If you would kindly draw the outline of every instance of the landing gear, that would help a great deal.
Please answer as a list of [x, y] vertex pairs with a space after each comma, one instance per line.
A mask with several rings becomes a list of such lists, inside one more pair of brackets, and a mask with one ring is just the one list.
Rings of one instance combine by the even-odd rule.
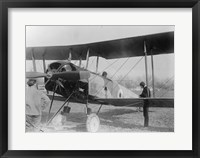
[[97, 132], [99, 129], [100, 125], [100, 121], [98, 116], [94, 113], [93, 113], [89, 115], [88, 115], [86, 123], [86, 127], [88, 132]]
[[87, 114], [86, 127], [88, 132], [97, 132], [99, 129], [100, 125], [100, 121], [98, 116], [96, 115], [98, 114], [92, 113], [92, 112], [90, 108], [88, 106], [88, 97], [89, 93], [88, 95], [89, 89], [89, 79], [88, 82], [87, 86], [85, 90], [86, 98], [86, 116]]
[[[90, 113], [87, 113], [87, 117], [86, 126], [88, 132], [97, 132], [99, 130], [100, 126], [100, 120], [98, 116], [99, 113], [102, 107], [102, 104], [101, 104], [97, 112], [98, 113], [91, 113], [91, 111], [91, 109], [89, 108], [86, 109], [90, 109], [86, 112], [90, 112]], [[87, 107], [87, 104], [86, 105]]]
[[100, 125], [100, 121], [98, 116], [96, 115], [98, 114], [92, 113], [91, 107], [90, 109], [88, 106], [88, 101], [86, 104], [86, 113], [87, 117], [86, 124], [86, 128], [88, 132], [97, 132], [99, 129]]
[[[47, 123], [48, 126], [54, 118], [54, 116], [55, 118], [58, 114], [62, 109], [65, 105], [67, 102], [67, 104], [66, 108], [68, 106], [70, 97], [74, 94], [74, 90], [65, 101], [63, 104], [57, 111], [49, 120]], [[70, 110], [71, 109], [67, 110], [70, 111]]]
[[86, 106], [86, 110], [85, 111], [87, 116], [88, 116], [92, 113], [92, 109], [87, 107]]

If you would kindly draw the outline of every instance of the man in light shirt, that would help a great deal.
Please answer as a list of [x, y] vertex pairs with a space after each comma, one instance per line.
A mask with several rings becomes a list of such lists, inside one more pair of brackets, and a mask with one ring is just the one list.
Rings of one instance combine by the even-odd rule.
[[[37, 89], [36, 83], [36, 79], [29, 79], [27, 83], [28, 86], [26, 88], [26, 100], [25, 98], [26, 104], [26, 122], [28, 126], [26, 126], [26, 129], [35, 128], [37, 128], [40, 124], [42, 116], [42, 111], [46, 109], [49, 105], [50, 104], [50, 100], [47, 95]], [[28, 128], [29, 127], [31, 128]]]

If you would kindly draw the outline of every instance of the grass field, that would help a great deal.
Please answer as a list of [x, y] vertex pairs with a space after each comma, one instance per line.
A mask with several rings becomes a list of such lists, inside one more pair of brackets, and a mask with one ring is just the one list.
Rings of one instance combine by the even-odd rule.
[[[125, 107], [103, 106], [99, 114], [100, 122], [101, 123], [100, 128], [98, 132], [174, 132], [174, 108], [149, 108], [149, 127], [144, 127], [143, 124], [144, 119], [143, 112], [137, 112], [136, 108]], [[69, 105], [71, 109], [70, 113], [66, 116], [66, 120], [60, 125], [51, 124], [45, 128], [44, 126], [48, 119], [48, 109], [43, 113], [42, 122], [43, 130], [46, 132], [87, 132], [86, 127], [86, 121], [87, 117], [85, 113], [84, 114], [85, 109], [85, 105], [74, 103], [70, 103]], [[62, 104], [63, 102], [58, 101], [54, 101], [50, 118]], [[88, 104], [92, 111], [93, 112], [97, 112], [99, 105]]]

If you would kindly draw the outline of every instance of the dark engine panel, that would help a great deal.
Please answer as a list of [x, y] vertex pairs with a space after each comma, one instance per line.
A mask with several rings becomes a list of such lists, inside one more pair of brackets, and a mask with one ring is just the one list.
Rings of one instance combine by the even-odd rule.
[[[67, 98], [69, 97], [71, 93], [74, 93], [73, 94], [72, 97], [73, 99], [80, 100], [86, 100], [88, 95], [88, 84], [89, 83], [78, 80], [80, 81], [67, 80], [63, 78], [59, 78], [56, 80], [45, 78], [45, 87], [47, 91], [52, 91], [53, 93], [54, 89], [56, 89], [55, 92], [56, 93], [63, 96], [63, 97]], [[49, 65], [47, 71], [46, 69], [46, 73], [52, 73], [70, 71], [79, 71], [80, 68], [69, 62], [54, 62]]]

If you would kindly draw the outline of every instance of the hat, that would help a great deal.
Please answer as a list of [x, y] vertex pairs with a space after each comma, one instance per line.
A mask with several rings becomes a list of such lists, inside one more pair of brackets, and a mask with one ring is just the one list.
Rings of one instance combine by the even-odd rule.
[[144, 87], [145, 85], [146, 84], [142, 81], [141, 83], [140, 81], [140, 86]]
[[107, 77], [107, 72], [105, 70], [102, 74], [102, 76]]
[[29, 79], [27, 83], [29, 86], [33, 86], [36, 82], [36, 79], [32, 79], [34, 78], [30, 79]]

